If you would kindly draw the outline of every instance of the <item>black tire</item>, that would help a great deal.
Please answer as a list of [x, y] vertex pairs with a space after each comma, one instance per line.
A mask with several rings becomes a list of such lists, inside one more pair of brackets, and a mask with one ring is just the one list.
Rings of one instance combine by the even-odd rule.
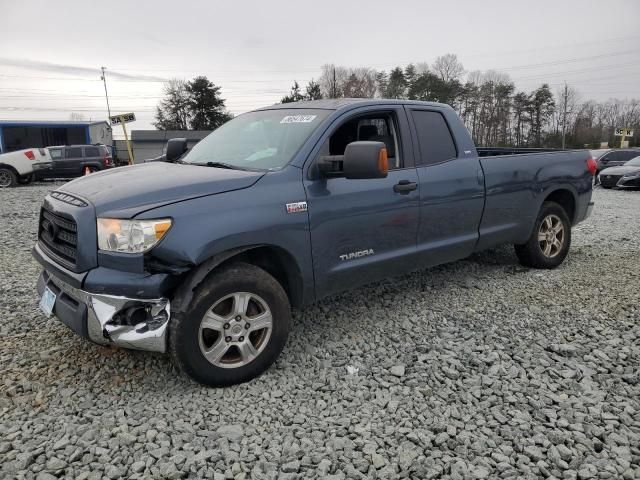
[[611, 189], [614, 187], [610, 186], [606, 186], [602, 184], [598, 184], [602, 187], [601, 188], [607, 189]]
[[18, 182], [21, 184], [29, 185], [34, 179], [34, 175], [32, 172], [31, 174], [20, 177], [19, 176]]
[[[565, 210], [558, 204], [554, 202], [544, 202], [537, 218], [531, 235], [527, 243], [520, 245], [514, 245], [516, 254], [521, 264], [528, 267], [543, 269], [550, 269], [555, 268], [561, 264], [567, 256], [571, 242], [571, 223]], [[559, 247], [555, 247], [549, 254], [545, 254], [544, 249], [547, 245], [549, 241], [547, 240], [539, 241], [539, 235], [545, 235], [541, 231], [542, 224], [548, 218], [552, 220], [556, 217], [562, 225], [563, 229], [562, 239], [557, 241], [562, 245]]]
[[[285, 346], [291, 323], [291, 307], [285, 291], [275, 278], [265, 271], [253, 265], [242, 263], [235, 263], [213, 271], [195, 290], [193, 298], [184, 314], [177, 314], [170, 320], [169, 347], [173, 362], [191, 378], [205, 385], [216, 387], [226, 386], [245, 382], [258, 376], [271, 366]], [[227, 368], [216, 366], [206, 358], [201, 349], [202, 336], [200, 325], [204, 315], [214, 307], [216, 303], [236, 292], [246, 292], [258, 296], [267, 304], [272, 316], [272, 323], [270, 334], [261, 350], [253, 360], [242, 366]]]
[[8, 188], [15, 187], [18, 182], [18, 177], [14, 171], [10, 168], [4, 167], [0, 167], [0, 188]]

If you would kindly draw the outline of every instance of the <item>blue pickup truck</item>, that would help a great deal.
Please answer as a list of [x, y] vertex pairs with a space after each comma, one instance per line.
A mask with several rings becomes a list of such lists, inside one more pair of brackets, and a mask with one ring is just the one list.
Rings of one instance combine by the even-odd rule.
[[591, 211], [592, 178], [597, 166], [588, 151], [517, 153], [478, 150], [454, 110], [442, 104], [396, 100], [338, 99], [269, 106], [234, 118], [188, 151], [184, 140], [170, 140], [164, 160], [104, 171], [65, 184], [44, 198], [33, 255], [44, 267], [38, 282], [41, 309], [94, 343], [170, 353], [177, 365], [195, 380], [215, 387], [247, 381], [267, 369], [284, 348], [291, 322], [291, 307], [299, 308], [332, 294], [391, 276], [464, 258], [475, 252], [504, 244], [513, 244], [520, 263], [533, 268], [553, 268], [562, 263], [570, 247], [572, 226], [585, 219]]

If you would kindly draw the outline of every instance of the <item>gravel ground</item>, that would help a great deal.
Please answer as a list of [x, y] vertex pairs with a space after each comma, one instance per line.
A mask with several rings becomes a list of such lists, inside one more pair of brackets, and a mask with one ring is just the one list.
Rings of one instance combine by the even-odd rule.
[[254, 382], [226, 389], [207, 389], [176, 372], [166, 356], [95, 346], [75, 336], [63, 325], [39, 313], [34, 289], [39, 267], [29, 254], [36, 237], [38, 206], [52, 183], [0, 191], [0, 477], [29, 479], [140, 478], [286, 479], [291, 478], [563, 478], [640, 478], [640, 192], [596, 191], [594, 216], [574, 230], [574, 244], [565, 264], [552, 272], [520, 268], [510, 247], [493, 250], [453, 264], [411, 274], [332, 298], [295, 314], [295, 326], [288, 344], [276, 365]]

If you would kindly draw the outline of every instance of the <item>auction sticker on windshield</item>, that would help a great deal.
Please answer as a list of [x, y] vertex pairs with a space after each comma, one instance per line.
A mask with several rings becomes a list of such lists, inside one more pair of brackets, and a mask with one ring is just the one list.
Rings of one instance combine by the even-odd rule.
[[51, 317], [55, 303], [56, 298], [56, 294], [47, 287], [46, 286], [39, 304], [40, 308], [47, 317]]
[[310, 123], [318, 116], [316, 115], [292, 115], [288, 116], [286, 116], [280, 121], [281, 125], [283, 123]]

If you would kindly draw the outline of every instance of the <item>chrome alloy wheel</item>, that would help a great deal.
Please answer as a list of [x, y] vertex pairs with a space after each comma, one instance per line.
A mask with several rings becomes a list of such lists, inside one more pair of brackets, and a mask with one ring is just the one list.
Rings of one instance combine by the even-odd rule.
[[2, 169], [1, 171], [0, 169], [0, 188], [5, 188], [11, 186], [12, 181], [12, 177], [10, 172], [6, 169]]
[[273, 319], [271, 311], [268, 305], [262, 298], [255, 294], [246, 292], [236, 292], [222, 298], [209, 308], [201, 320], [198, 335], [200, 350], [207, 360], [218, 368], [237, 368], [246, 365], [256, 358], [264, 349], [268, 343], [273, 327]]
[[550, 214], [544, 218], [540, 225], [538, 236], [538, 241], [543, 255], [549, 258], [553, 258], [559, 254], [563, 247], [566, 239], [565, 228], [560, 218], [554, 214]]

